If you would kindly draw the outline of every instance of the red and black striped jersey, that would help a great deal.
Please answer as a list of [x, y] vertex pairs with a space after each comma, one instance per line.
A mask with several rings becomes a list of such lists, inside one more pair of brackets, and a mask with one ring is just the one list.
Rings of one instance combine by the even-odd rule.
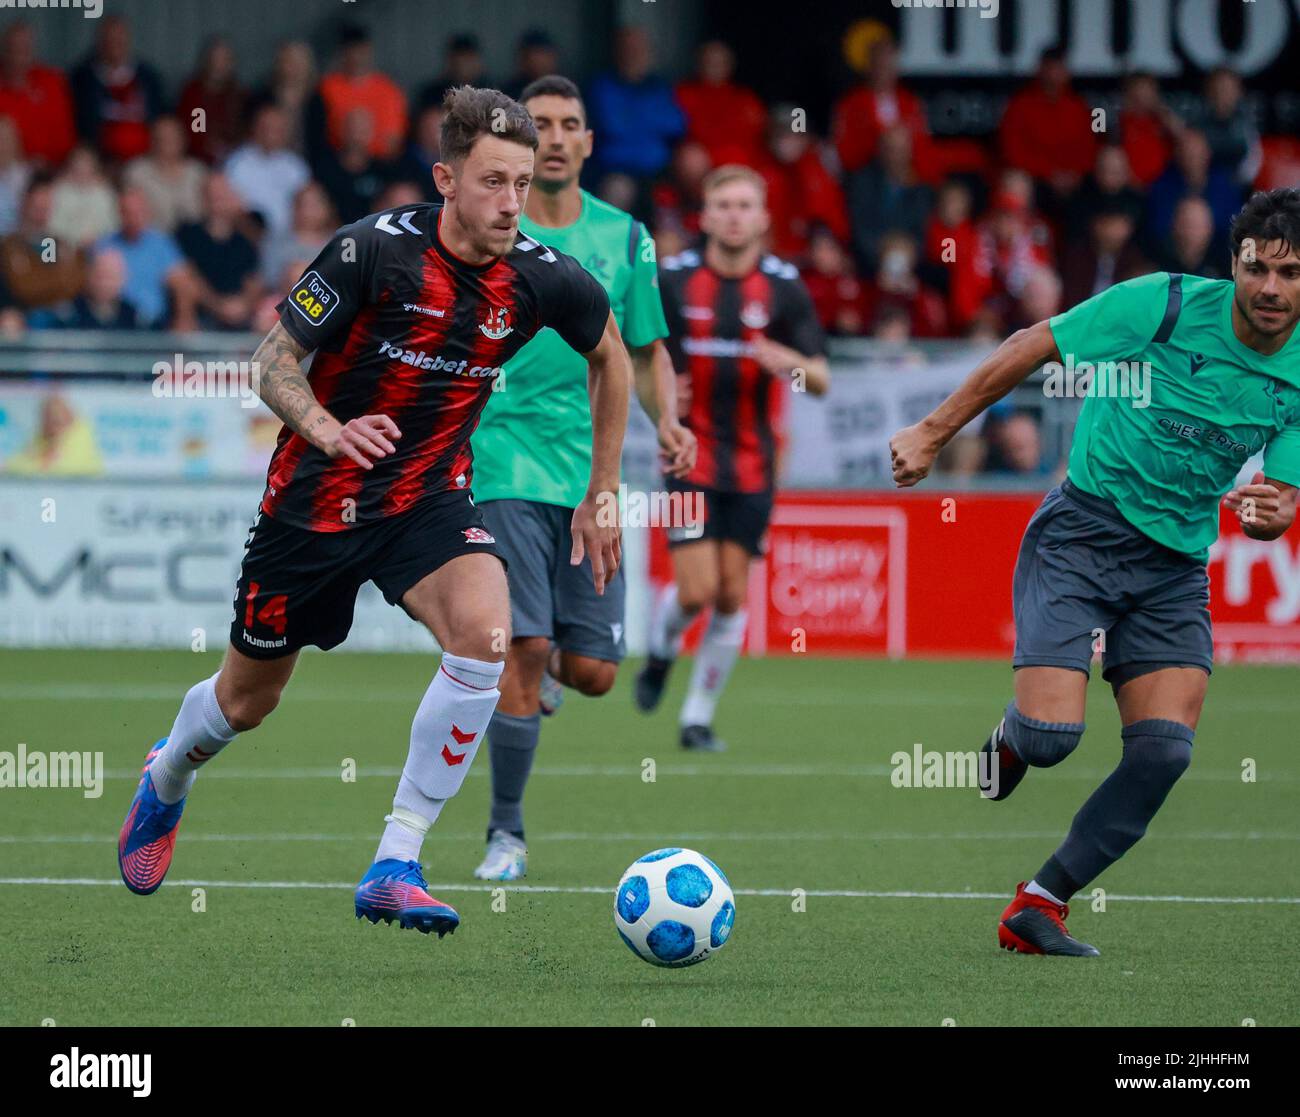
[[387, 210], [341, 228], [277, 307], [282, 325], [297, 341], [315, 351], [306, 376], [318, 401], [342, 423], [367, 414], [387, 414], [402, 433], [394, 452], [367, 471], [346, 457], [331, 458], [287, 427], [281, 430], [270, 465], [262, 509], [276, 520], [314, 531], [337, 532], [407, 511], [427, 496], [472, 485], [470, 436], [507, 360], [539, 331], [550, 325], [576, 352], [587, 353], [598, 347], [610, 309], [605, 291], [575, 260], [520, 233], [510, 253], [485, 265], [474, 266], [453, 255], [437, 233], [443, 206], [426, 204]]
[[668, 343], [677, 371], [690, 376], [691, 399], [687, 423], [700, 443], [697, 464], [686, 480], [702, 487], [735, 492], [762, 492], [774, 488], [775, 458], [783, 435], [785, 402], [792, 382], [766, 373], [751, 354], [754, 341], [766, 336], [807, 356], [823, 356], [826, 344], [810, 295], [794, 266], [769, 253], [749, 274], [739, 278], [722, 277], [705, 263], [701, 252], [689, 250], [661, 261], [660, 289], [669, 332]]

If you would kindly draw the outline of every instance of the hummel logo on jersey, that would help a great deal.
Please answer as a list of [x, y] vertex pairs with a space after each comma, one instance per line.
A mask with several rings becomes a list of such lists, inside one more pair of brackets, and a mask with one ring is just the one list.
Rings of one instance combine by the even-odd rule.
[[397, 228], [392, 223], [392, 215], [387, 213], [379, 215], [375, 223], [377, 228], [393, 236], [398, 236], [406, 232], [419, 234], [420, 230], [410, 221], [416, 211], [412, 210], [401, 214], [397, 221]]
[[434, 317], [441, 318], [445, 317], [445, 310], [430, 308], [412, 303], [403, 303], [403, 309], [407, 312], [413, 312]]
[[495, 543], [495, 538], [489, 533], [483, 529], [476, 527], [472, 527], [463, 530], [466, 540], [471, 543], [484, 544], [490, 544]]
[[509, 313], [505, 307], [490, 307], [484, 322], [480, 323], [479, 328], [482, 333], [489, 338], [495, 340], [501, 339], [510, 333], [513, 328], [508, 323]]
[[386, 339], [380, 343], [379, 353], [417, 368], [433, 371], [445, 371], [455, 375], [477, 378], [492, 378], [500, 375], [503, 370], [500, 366], [469, 365], [467, 360], [446, 360], [441, 355], [431, 356], [424, 351], [406, 350], [393, 345]]
[[1190, 374], [1194, 375], [1208, 362], [1209, 358], [1199, 353], [1190, 355]]

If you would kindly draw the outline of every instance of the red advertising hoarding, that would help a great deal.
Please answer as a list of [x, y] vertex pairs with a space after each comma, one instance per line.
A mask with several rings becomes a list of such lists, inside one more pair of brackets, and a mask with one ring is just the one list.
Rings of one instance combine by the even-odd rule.
[[[772, 520], [766, 557], [752, 565], [746, 647], [750, 654], [1010, 658], [1014, 642], [1011, 601], [1012, 572], [1024, 527], [1041, 499], [1040, 494], [798, 492], [780, 495]], [[1210, 553], [1211, 605], [1219, 661], [1300, 662], [1300, 533], [1267, 543], [1246, 538], [1226, 508], [1221, 515], [1221, 536]], [[670, 577], [666, 548], [660, 531], [653, 547], [651, 573], [657, 587]]]

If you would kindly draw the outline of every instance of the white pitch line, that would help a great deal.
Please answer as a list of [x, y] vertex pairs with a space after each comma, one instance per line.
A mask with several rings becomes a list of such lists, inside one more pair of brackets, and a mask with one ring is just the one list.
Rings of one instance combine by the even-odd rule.
[[[799, 889], [805, 896], [819, 898], [879, 899], [1006, 900], [1006, 892], [825, 889]], [[242, 881], [187, 879], [164, 882], [164, 886], [269, 890], [355, 890], [355, 882], [268, 881]], [[584, 886], [444, 883], [428, 884], [430, 892], [453, 892], [490, 893], [499, 888], [519, 893], [614, 895], [614, 888], [609, 886]], [[1108, 901], [1155, 903], [1231, 904], [1300, 904], [1300, 897], [1212, 897], [1173, 895], [1129, 895], [1108, 893]], [[97, 878], [0, 877], [0, 885], [33, 886], [92, 886], [124, 887], [119, 879]], [[790, 897], [793, 888], [734, 888], [735, 895], [759, 897]]]
[[[655, 766], [656, 777], [774, 778], [885, 778], [895, 771], [890, 765], [876, 764], [833, 766], [801, 765], [734, 764], [721, 759], [717, 764], [686, 764], [660, 763]], [[203, 769], [203, 780], [341, 779], [341, 767], [250, 768], [213, 766]], [[570, 778], [642, 778], [641, 766], [596, 765], [542, 766], [531, 769], [531, 776]], [[1183, 782], [1241, 783], [1241, 774], [1238, 769], [1200, 770], [1193, 767], [1180, 778]], [[1111, 774], [1112, 768], [1087, 768], [1065, 769], [1058, 767], [1049, 778], [1099, 783]], [[357, 768], [356, 779], [382, 778], [397, 779], [402, 771], [401, 767], [369, 765]], [[1258, 783], [1290, 783], [1300, 780], [1300, 773], [1266, 771], [1255, 775]], [[105, 768], [103, 779], [139, 781], [141, 768]], [[485, 779], [490, 773], [486, 765], [479, 765], [466, 773], [468, 779]], [[912, 794], [921, 790], [976, 790], [972, 788], [898, 788], [899, 794]]]
[[[921, 841], [997, 841], [1042, 840], [1062, 837], [1061, 829], [1034, 831], [910, 832], [706, 832], [672, 834], [674, 842], [830, 842]], [[183, 841], [220, 843], [373, 842], [376, 834], [278, 833], [252, 834], [199, 833], [187, 831]], [[1300, 833], [1246, 831], [1240, 832], [1149, 833], [1144, 841], [1300, 841]], [[535, 839], [540, 844], [551, 842], [590, 842], [633, 841], [654, 844], [665, 840], [663, 835], [626, 832], [558, 832], [542, 834]], [[118, 834], [64, 834], [0, 835], [0, 845], [85, 844], [116, 843]], [[483, 831], [476, 830], [467, 832], [433, 831], [435, 838], [446, 841], [483, 841]]]

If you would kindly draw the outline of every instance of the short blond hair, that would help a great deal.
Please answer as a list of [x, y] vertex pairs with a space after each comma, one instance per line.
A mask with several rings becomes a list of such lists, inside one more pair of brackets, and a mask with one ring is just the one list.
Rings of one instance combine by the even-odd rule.
[[710, 170], [701, 183], [701, 193], [705, 198], [716, 189], [736, 181], [742, 181], [751, 184], [757, 191], [762, 202], [766, 204], [766, 180], [751, 167], [740, 164], [726, 164]]

